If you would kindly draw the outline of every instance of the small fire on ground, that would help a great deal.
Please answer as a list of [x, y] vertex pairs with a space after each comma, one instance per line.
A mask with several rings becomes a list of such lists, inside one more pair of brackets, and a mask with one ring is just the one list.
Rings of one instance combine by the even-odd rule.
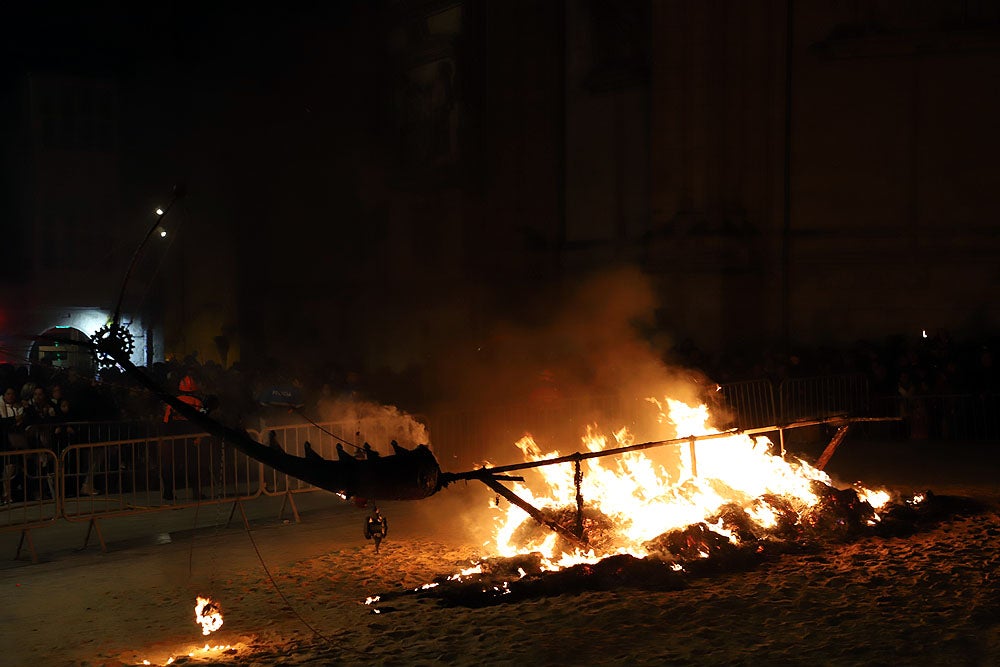
[[220, 606], [209, 598], [204, 598], [199, 595], [196, 599], [195, 613], [196, 621], [202, 626], [202, 634], [206, 636], [218, 630], [223, 624], [223, 618]]
[[[220, 629], [224, 622], [221, 608], [218, 602], [206, 597], [196, 596], [195, 615], [195, 621], [201, 627], [202, 635], [206, 636]], [[206, 643], [203, 647], [191, 649], [186, 653], [170, 656], [162, 665], [172, 665], [182, 657], [191, 658], [202, 656], [208, 656], [225, 653], [230, 654], [238, 651], [231, 645], [211, 645]], [[156, 664], [145, 658], [141, 664], [146, 665]]]

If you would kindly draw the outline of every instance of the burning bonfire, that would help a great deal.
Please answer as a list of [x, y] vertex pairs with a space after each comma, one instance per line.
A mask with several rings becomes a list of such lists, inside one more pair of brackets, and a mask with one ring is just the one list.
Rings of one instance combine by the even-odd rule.
[[[672, 425], [675, 432], [720, 436], [699, 445], [675, 447], [672, 471], [654, 461], [645, 451], [628, 451], [616, 457], [590, 459], [578, 482], [583, 514], [577, 518], [577, 476], [572, 465], [538, 467], [544, 490], [537, 495], [525, 483], [518, 483], [514, 491], [559, 524], [572, 526], [574, 519], [582, 523], [582, 544], [570, 544], [560, 535], [526, 521], [522, 510], [512, 503], [504, 514], [496, 538], [497, 555], [508, 557], [527, 551], [541, 553], [543, 568], [552, 570], [624, 553], [641, 559], [651, 555], [691, 556], [688, 546], [677, 553], [677, 531], [698, 532], [696, 555], [709, 557], [712, 543], [738, 545], [747, 540], [787, 535], [794, 526], [817, 526], [828, 509], [828, 493], [833, 490], [831, 477], [801, 460], [789, 461], [775, 454], [769, 438], [736, 433], [726, 435], [708, 425], [709, 415], [706, 405], [692, 407], [671, 398], [661, 402], [650, 399], [659, 408], [661, 420]], [[841, 501], [854, 510], [852, 523], [864, 522], [870, 525], [880, 519], [874, 511], [889, 501], [888, 493], [859, 488]], [[594, 452], [636, 444], [626, 428], [607, 436], [590, 427], [582, 442], [588, 451]], [[543, 454], [530, 435], [517, 442], [527, 461], [539, 461], [560, 456], [558, 452]]]
[[[441, 578], [414, 591], [453, 603], [477, 606], [510, 600], [582, 590], [634, 586], [663, 589], [682, 588], [690, 576], [750, 566], [765, 558], [830, 540], [850, 540], [865, 534], [889, 534], [912, 530], [921, 519], [940, 519], [943, 500], [928, 494], [903, 499], [863, 486], [839, 489], [825, 472], [802, 460], [782, 458], [767, 438], [711, 428], [708, 408], [669, 399], [648, 399], [658, 409], [661, 422], [683, 437], [657, 460], [654, 449], [635, 444], [627, 428], [607, 436], [591, 426], [582, 441], [587, 452], [563, 457], [558, 451], [543, 452], [529, 434], [516, 443], [528, 464], [487, 469], [483, 472], [530, 468], [539, 476], [530, 484], [522, 477], [483, 476], [479, 478], [498, 493], [492, 504], [498, 513], [495, 539], [487, 545], [495, 554], [462, 572]], [[366, 600], [377, 614], [386, 593]], [[510, 491], [496, 480], [516, 481]], [[501, 496], [511, 502], [502, 510]]]

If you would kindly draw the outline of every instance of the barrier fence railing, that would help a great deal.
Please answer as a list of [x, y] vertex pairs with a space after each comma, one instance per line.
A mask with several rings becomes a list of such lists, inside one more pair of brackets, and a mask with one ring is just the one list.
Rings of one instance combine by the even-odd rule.
[[845, 413], [856, 416], [869, 415], [869, 387], [867, 377], [859, 374], [841, 375], [803, 378], [787, 378], [778, 385], [778, 416], [783, 423], [790, 423], [802, 419], [832, 416], [839, 413]]
[[94, 444], [72, 445], [64, 450], [60, 458], [60, 487], [65, 519], [82, 520], [95, 516], [174, 508], [189, 504], [222, 502], [255, 497], [261, 490], [261, 464], [206, 434], [187, 434]]
[[51, 525], [61, 516], [61, 502], [56, 483], [58, 475], [58, 461], [54, 452], [48, 449], [23, 449], [11, 451], [0, 452], [0, 478], [2, 493], [0, 508], [0, 531], [18, 530], [21, 534], [15, 555], [18, 559], [26, 543], [33, 560], [38, 561], [31, 536], [31, 530]]
[[762, 427], [778, 423], [778, 418], [775, 397], [774, 386], [769, 380], [753, 380], [719, 385], [719, 391], [724, 408], [722, 418], [743, 429]]
[[[348, 421], [267, 426], [263, 431], [249, 431], [261, 444], [276, 445], [287, 453], [302, 457], [306, 456], [307, 441], [313, 451], [328, 460], [338, 460], [337, 444], [341, 444], [348, 455], [354, 456], [366, 443], [384, 455], [391, 454], [390, 441], [401, 437], [393, 430], [390, 422], [373, 418]], [[265, 465], [263, 494], [276, 495], [316, 490], [314, 486], [286, 475]]]
[[0, 474], [2, 474], [2, 498], [3, 502], [0, 506], [0, 529], [53, 522], [60, 514], [60, 500], [56, 490], [57, 460], [53, 451], [46, 449], [26, 449], [0, 452]]
[[127, 421], [74, 421], [50, 425], [61, 427], [61, 442], [66, 444], [75, 443], [92, 443], [147, 438], [163, 434], [164, 430], [164, 422], [156, 420], [131, 420]]

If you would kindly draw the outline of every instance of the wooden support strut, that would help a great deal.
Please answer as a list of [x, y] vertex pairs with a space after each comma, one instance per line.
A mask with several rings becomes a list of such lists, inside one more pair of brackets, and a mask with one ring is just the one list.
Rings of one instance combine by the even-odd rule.
[[527, 513], [539, 523], [549, 528], [582, 549], [589, 550], [590, 546], [584, 541], [569, 530], [557, 523], [548, 519], [536, 508], [505, 487], [498, 481], [490, 476], [483, 476], [478, 478], [491, 489]]
[[819, 470], [823, 470], [826, 465], [832, 457], [839, 444], [844, 440], [851, 425], [850, 423], [845, 423], [839, 427], [837, 431], [817, 461], [815, 467]]

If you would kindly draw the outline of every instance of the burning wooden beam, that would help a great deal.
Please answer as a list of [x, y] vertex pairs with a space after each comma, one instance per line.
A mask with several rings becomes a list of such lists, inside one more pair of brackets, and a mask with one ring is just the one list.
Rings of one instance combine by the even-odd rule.
[[478, 478], [490, 488], [510, 502], [523, 510], [539, 523], [551, 529], [585, 551], [590, 549], [586, 542], [558, 523], [545, 517], [540, 510], [518, 496], [490, 475]]
[[839, 427], [836, 433], [822, 453], [815, 465], [817, 469], [822, 470], [832, 457], [836, 449], [846, 436], [851, 424], [847, 423]]

